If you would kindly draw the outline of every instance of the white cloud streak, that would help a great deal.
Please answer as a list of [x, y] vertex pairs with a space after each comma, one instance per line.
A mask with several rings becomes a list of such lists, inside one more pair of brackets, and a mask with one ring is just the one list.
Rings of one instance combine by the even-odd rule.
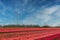
[[[39, 11], [39, 10], [37, 12], [34, 13], [34, 15], [32, 15], [33, 17], [31, 18], [31, 17], [27, 17], [25, 20], [24, 19], [22, 23], [24, 23], [24, 24], [39, 24], [41, 22], [40, 20], [43, 20], [42, 22], [43, 22], [44, 25], [45, 23], [50, 24], [48, 23], [50, 20], [52, 20], [52, 16], [49, 16], [58, 10], [59, 10], [60, 7], [60, 5], [55, 5], [56, 6], [48, 7], [48, 8], [45, 8]], [[60, 23], [56, 23], [56, 25], [60, 24]], [[52, 27], [55, 24], [53, 23]], [[58, 16], [58, 15], [56, 14]], [[58, 13], [58, 12], [57, 12]], [[52, 24], [52, 23], [51, 23]]]

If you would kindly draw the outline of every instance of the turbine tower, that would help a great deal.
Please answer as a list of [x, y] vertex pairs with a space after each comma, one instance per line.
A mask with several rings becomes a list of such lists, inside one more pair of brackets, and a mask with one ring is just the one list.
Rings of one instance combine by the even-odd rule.
[[19, 23], [19, 13], [17, 7], [16, 9], [16, 18], [17, 26]]

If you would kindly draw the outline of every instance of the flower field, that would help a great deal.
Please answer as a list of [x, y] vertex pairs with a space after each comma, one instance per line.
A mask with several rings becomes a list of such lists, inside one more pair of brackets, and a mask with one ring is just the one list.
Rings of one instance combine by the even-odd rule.
[[0, 40], [60, 40], [60, 28], [0, 28]]

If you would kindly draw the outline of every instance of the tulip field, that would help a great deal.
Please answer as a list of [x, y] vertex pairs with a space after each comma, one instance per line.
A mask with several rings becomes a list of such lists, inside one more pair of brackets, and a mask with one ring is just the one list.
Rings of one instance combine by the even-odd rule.
[[0, 28], [0, 40], [60, 40], [60, 28]]

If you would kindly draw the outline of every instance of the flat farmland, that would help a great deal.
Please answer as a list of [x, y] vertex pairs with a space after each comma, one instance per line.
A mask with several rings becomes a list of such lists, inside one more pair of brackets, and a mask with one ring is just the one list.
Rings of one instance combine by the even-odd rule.
[[[50, 39], [54, 39], [58, 37], [59, 38], [60, 37], [60, 28], [0, 28], [0, 40], [43, 40], [44, 39], [45, 40]], [[58, 36], [58, 35], [59, 35], [59, 36]]]

